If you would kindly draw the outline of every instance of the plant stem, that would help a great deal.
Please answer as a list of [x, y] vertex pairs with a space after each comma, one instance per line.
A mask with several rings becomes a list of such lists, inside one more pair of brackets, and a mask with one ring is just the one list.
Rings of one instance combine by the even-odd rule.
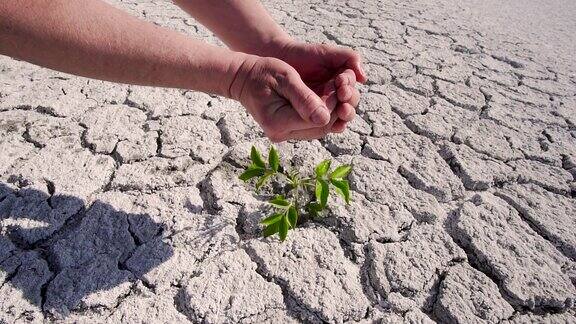
[[301, 184], [301, 180], [296, 177], [296, 179], [292, 179], [292, 184], [294, 192], [293, 196], [294, 198], [294, 206], [298, 212], [299, 208], [298, 204], [299, 196], [299, 192]]
[[294, 208], [295, 206], [297, 213], [299, 209], [298, 203], [299, 193], [299, 188], [300, 190], [299, 186], [294, 189], [295, 190], [294, 197]]

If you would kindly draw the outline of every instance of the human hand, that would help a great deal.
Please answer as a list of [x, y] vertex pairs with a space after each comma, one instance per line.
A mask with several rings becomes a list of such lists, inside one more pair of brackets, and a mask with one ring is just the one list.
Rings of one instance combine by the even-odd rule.
[[344, 131], [347, 122], [352, 120], [355, 115], [355, 109], [359, 101], [359, 93], [355, 86], [356, 82], [364, 82], [368, 79], [362, 68], [361, 61], [359, 54], [349, 48], [322, 44], [309, 44], [288, 39], [280, 39], [273, 42], [263, 48], [259, 49], [259, 54], [278, 58], [289, 64], [297, 71], [304, 82], [312, 89], [316, 89], [334, 81], [336, 86], [337, 95], [339, 103], [336, 109], [336, 115], [340, 117], [334, 124], [331, 130], [335, 132]]
[[293, 139], [316, 139], [326, 135], [336, 121], [337, 117], [330, 114], [335, 108], [338, 101], [335, 80], [316, 85], [313, 91], [304, 83], [295, 69], [279, 59], [247, 55], [237, 72], [230, 86], [230, 97], [242, 103], [262, 128], [267, 137], [274, 142], [278, 142]]

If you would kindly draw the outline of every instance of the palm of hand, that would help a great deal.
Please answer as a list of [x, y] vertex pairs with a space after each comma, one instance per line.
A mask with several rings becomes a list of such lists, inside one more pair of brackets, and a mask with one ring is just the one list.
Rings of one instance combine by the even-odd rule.
[[336, 76], [345, 70], [345, 60], [341, 59], [334, 60], [326, 53], [326, 49], [323, 45], [315, 44], [290, 44], [283, 48], [278, 57], [293, 67], [299, 74], [302, 80], [313, 90], [320, 89], [336, 78]]
[[[330, 132], [342, 132], [355, 115], [355, 109], [359, 100], [359, 93], [355, 86], [356, 81], [365, 81], [365, 76], [360, 66], [360, 56], [350, 49], [318, 44], [309, 44], [293, 42], [288, 42], [283, 45], [269, 51], [259, 61], [259, 68], [250, 70], [249, 75], [253, 76], [249, 82], [243, 82], [249, 85], [246, 89], [247, 97], [239, 99], [262, 127], [267, 136], [274, 141], [280, 141], [290, 139], [307, 139], [320, 138]], [[311, 105], [307, 102], [310, 97], [306, 95], [311, 89], [331, 112], [329, 123], [318, 126], [313, 126], [306, 117], [307, 109], [318, 107], [319, 101]], [[279, 75], [275, 71], [283, 71], [280, 75], [287, 73], [288, 78], [279, 83], [268, 84], [266, 75], [273, 76]], [[287, 84], [295, 85], [299, 82], [301, 86], [295, 93], [283, 89]], [[291, 75], [288, 70], [294, 71]], [[294, 96], [296, 92], [300, 95]]]
[[[260, 125], [268, 138], [274, 141], [281, 141], [291, 139], [307, 139], [323, 137], [330, 129], [330, 122], [319, 127], [310, 122], [310, 114], [319, 107], [324, 106], [331, 112], [336, 108], [337, 101], [334, 83], [329, 81], [323, 84], [318, 84], [315, 88], [317, 96], [310, 96], [312, 89], [302, 81], [296, 70], [281, 60], [268, 58], [261, 58], [252, 63], [245, 66], [246, 73], [240, 71], [240, 76], [235, 78], [236, 83], [231, 86], [231, 94], [245, 106], [248, 111]], [[315, 103], [313, 97], [317, 98]]]
[[311, 44], [293, 42], [283, 45], [276, 54], [279, 58], [293, 67], [298, 73], [305, 84], [321, 97], [327, 92], [334, 92], [333, 97], [322, 97], [325, 99], [334, 101], [335, 110], [331, 109], [334, 126], [331, 131], [344, 131], [347, 123], [353, 119], [355, 114], [355, 108], [359, 102], [360, 95], [355, 86], [356, 81], [365, 82], [366, 77], [361, 67], [359, 55], [351, 49], [320, 44]]

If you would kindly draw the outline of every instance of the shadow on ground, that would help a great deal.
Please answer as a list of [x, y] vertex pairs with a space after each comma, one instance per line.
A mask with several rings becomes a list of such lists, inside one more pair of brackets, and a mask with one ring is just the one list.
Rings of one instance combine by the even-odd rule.
[[48, 191], [27, 187], [16, 189], [8, 184], [0, 183], [0, 312], [9, 318], [32, 318], [42, 310], [46, 313], [58, 317], [65, 316], [72, 310], [107, 308], [115, 307], [122, 297], [130, 293], [136, 277], [125, 265], [138, 246], [145, 243], [163, 245], [154, 248], [158, 253], [144, 265], [138, 265], [138, 274], [144, 274], [169, 259], [173, 254], [172, 248], [160, 240], [152, 240], [162, 234], [162, 225], [154, 222], [148, 214], [132, 214], [117, 210], [109, 204], [96, 200], [89, 208], [81, 198], [54, 194], [48, 183]]

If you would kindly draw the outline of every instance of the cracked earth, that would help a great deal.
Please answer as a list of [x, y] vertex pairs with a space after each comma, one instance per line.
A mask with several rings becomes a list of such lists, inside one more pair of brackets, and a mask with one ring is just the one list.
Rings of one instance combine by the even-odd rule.
[[[354, 200], [348, 207], [335, 200], [330, 215], [291, 232], [285, 243], [259, 237], [263, 203], [237, 178], [253, 143], [263, 150], [269, 145], [257, 126], [237, 102], [190, 91], [121, 85], [71, 76], [0, 57], [0, 323], [59, 321], [63, 322], [242, 323], [270, 322], [511, 323], [543, 322], [567, 323], [576, 321], [576, 71], [569, 37], [563, 46], [544, 46], [562, 36], [561, 28], [537, 35], [518, 22], [526, 12], [494, 8], [515, 14], [507, 19], [492, 13], [493, 21], [481, 25], [482, 16], [459, 3], [443, 1], [275, 1], [264, 1], [275, 17], [291, 34], [305, 40], [350, 46], [362, 53], [371, 81], [360, 87], [362, 98], [357, 117], [346, 132], [317, 141], [280, 144], [283, 161], [307, 168], [325, 158], [355, 165], [350, 177]], [[113, 0], [114, 4], [142, 18], [216, 44], [221, 44], [212, 34], [169, 2]], [[498, 29], [503, 20], [513, 26]]]

